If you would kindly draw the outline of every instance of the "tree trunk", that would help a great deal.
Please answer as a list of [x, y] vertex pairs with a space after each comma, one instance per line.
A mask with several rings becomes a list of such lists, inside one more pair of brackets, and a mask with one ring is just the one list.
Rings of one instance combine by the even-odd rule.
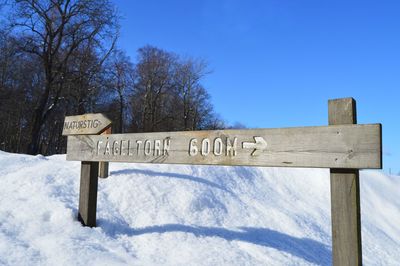
[[123, 130], [124, 129], [123, 124], [124, 123], [123, 118], [123, 109], [124, 105], [123, 100], [123, 96], [121, 91], [119, 91], [119, 95], [120, 101], [119, 100], [120, 107], [119, 118], [120, 122], [119, 127], [119, 131], [120, 133], [124, 133]]
[[48, 79], [46, 83], [45, 90], [40, 99], [39, 104], [35, 109], [34, 113], [33, 114], [33, 123], [31, 131], [31, 138], [30, 143], [28, 147], [28, 154], [34, 155], [38, 154], [40, 149], [39, 145], [40, 141], [40, 134], [41, 128], [45, 121], [43, 114], [44, 114], [47, 102], [49, 97], [51, 84], [51, 81]]

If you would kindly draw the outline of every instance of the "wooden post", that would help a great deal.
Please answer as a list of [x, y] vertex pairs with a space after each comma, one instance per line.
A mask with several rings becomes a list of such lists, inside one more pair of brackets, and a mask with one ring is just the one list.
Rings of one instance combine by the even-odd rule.
[[[102, 178], [107, 178], [109, 175], [109, 162], [99, 162], [99, 177]], [[112, 129], [110, 125], [105, 131], [101, 133], [101, 135], [105, 135], [110, 134], [112, 133]]]
[[[362, 265], [362, 253], [361, 232], [360, 209], [359, 174], [359, 170], [353, 169], [331, 169], [330, 170], [331, 196], [332, 238], [333, 256], [333, 265], [341, 266], [352, 265]], [[356, 101], [352, 98], [329, 100], [328, 104], [329, 114], [329, 125], [352, 124], [356, 124]]]
[[109, 162], [99, 162], [99, 177], [102, 178], [107, 178], [109, 175]]
[[96, 220], [97, 198], [98, 180], [98, 176], [99, 162], [91, 162], [81, 161], [81, 177], [80, 184], [79, 207], [78, 219], [84, 226], [95, 227], [96, 225]]

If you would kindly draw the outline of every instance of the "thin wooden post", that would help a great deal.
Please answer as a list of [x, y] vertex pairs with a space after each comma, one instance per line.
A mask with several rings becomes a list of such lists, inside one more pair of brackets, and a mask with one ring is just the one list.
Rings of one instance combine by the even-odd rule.
[[[102, 178], [107, 178], [109, 175], [109, 162], [99, 162], [99, 177]], [[110, 134], [112, 133], [112, 129], [110, 125], [105, 131], [101, 133], [101, 135], [105, 135]]]
[[81, 161], [81, 177], [80, 184], [79, 207], [78, 219], [84, 226], [95, 227], [96, 225], [96, 218], [97, 200], [98, 180], [98, 176], [99, 162], [91, 162]]
[[[353, 169], [331, 169], [330, 170], [331, 196], [332, 241], [333, 253], [333, 265], [339, 266], [345, 266], [362, 265], [361, 221], [360, 220], [360, 202], [359, 179], [359, 170]], [[329, 125], [353, 124], [357, 124], [356, 115], [356, 101], [352, 98], [345, 98], [341, 99], [329, 100], [328, 105], [329, 121]]]

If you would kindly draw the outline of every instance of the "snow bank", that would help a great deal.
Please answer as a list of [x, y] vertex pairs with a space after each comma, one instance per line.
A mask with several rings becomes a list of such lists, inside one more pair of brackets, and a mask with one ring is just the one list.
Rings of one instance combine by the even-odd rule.
[[[98, 228], [83, 228], [76, 219], [79, 189], [80, 162], [67, 162], [63, 155], [49, 157], [20, 155], [0, 152], [0, 264], [11, 265], [220, 265], [331, 265], [331, 241], [329, 171], [320, 169], [264, 168], [133, 164], [110, 164], [111, 176], [107, 179], [99, 181], [98, 206]], [[363, 259], [365, 265], [397, 265], [400, 260], [400, 201], [398, 194], [400, 187], [400, 177], [385, 175], [378, 171], [361, 171], [361, 194]]]

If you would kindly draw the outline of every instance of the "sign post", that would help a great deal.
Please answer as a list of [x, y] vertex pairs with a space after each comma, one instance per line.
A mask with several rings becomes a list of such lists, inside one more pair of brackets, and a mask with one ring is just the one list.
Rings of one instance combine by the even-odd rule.
[[[99, 177], [102, 178], [107, 178], [109, 174], [109, 163], [107, 162], [100, 162], [99, 165]], [[112, 129], [110, 125], [103, 133], [100, 134], [107, 135], [112, 133]]]
[[[331, 199], [332, 240], [333, 252], [333, 265], [362, 265], [362, 251], [361, 232], [360, 209], [359, 169], [340, 169], [330, 168]], [[356, 101], [352, 98], [346, 98], [344, 99], [331, 100], [328, 102], [329, 116], [329, 125], [348, 124], [357, 124], [356, 109]]]
[[[84, 225], [92, 227], [96, 227], [97, 192], [98, 188], [98, 177], [106, 178], [108, 175], [108, 162], [95, 162], [81, 161], [81, 168], [80, 190], [79, 199], [79, 203], [78, 220]], [[62, 135], [67, 136], [76, 135], [99, 134], [107, 134], [111, 133], [111, 121], [102, 114], [83, 114], [85, 115], [71, 116], [67, 116], [65, 119]]]
[[80, 190], [79, 199], [79, 204], [78, 219], [83, 225], [91, 227], [95, 227], [96, 225], [97, 195], [98, 185], [98, 178], [99, 162], [90, 162], [82, 161], [81, 164]]
[[[330, 168], [331, 186], [331, 202], [333, 257], [334, 265], [362, 265], [360, 217], [359, 169], [382, 169], [382, 131], [381, 124], [356, 124], [356, 110], [354, 98], [343, 99], [329, 100], [329, 126], [288, 128], [231, 130], [195, 131], [92, 135], [100, 132], [83, 135], [76, 130], [69, 134], [67, 146], [67, 160], [82, 161], [80, 197], [79, 206], [79, 218], [85, 226], [96, 226], [96, 215], [98, 162], [118, 162], [209, 165], [291, 167]], [[79, 118], [77, 123], [70, 122], [64, 125], [70, 130], [84, 124]], [[87, 125], [94, 124], [89, 121]]]

